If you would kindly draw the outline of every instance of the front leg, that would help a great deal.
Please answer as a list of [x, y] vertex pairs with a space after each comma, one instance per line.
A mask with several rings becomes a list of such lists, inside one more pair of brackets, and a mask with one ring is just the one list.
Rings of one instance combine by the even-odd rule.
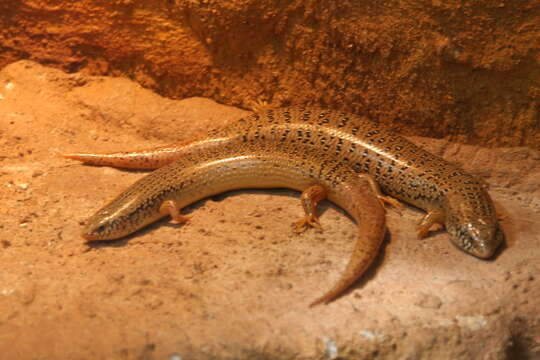
[[181, 215], [181, 210], [178, 205], [174, 200], [165, 200], [160, 207], [159, 212], [164, 215], [171, 215], [171, 223], [176, 224], [181, 224], [187, 222], [192, 216]]
[[326, 198], [327, 192], [322, 186], [318, 185], [314, 185], [302, 192], [301, 199], [302, 205], [306, 216], [300, 219], [294, 223], [295, 228], [295, 232], [300, 233], [305, 231], [309, 227], [314, 227], [320, 230], [322, 230], [317, 214], [317, 206], [320, 201]]
[[430, 210], [421, 220], [417, 227], [417, 235], [419, 239], [423, 238], [427, 236], [429, 232], [431, 227], [436, 224], [444, 225], [444, 213], [440, 210]]

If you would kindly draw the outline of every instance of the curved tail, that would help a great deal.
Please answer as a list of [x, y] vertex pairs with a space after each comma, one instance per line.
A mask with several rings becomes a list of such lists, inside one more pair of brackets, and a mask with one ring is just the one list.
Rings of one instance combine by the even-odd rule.
[[345, 269], [341, 276], [335, 285], [322, 296], [309, 305], [311, 307], [322, 303], [327, 304], [338, 297], [345, 291], [366, 271], [378, 254], [378, 250], [383, 240], [386, 233], [385, 216], [385, 210], [377, 196], [371, 190], [367, 184], [359, 189], [354, 189], [348, 194], [350, 197], [343, 203], [338, 200], [334, 201], [337, 203], [353, 216], [358, 225], [358, 235], [353, 252]]

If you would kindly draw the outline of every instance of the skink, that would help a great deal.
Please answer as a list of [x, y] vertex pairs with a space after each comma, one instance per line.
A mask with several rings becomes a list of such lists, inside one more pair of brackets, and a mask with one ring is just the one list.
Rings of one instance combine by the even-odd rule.
[[182, 208], [198, 200], [233, 189], [284, 187], [302, 191], [302, 203], [307, 216], [296, 223], [296, 230], [301, 231], [310, 226], [320, 227], [316, 212], [317, 201], [327, 198], [351, 214], [358, 224], [359, 233], [352, 256], [343, 274], [334, 287], [312, 304], [327, 303], [339, 296], [364, 272], [374, 259], [385, 233], [385, 224], [383, 202], [398, 206], [398, 199], [427, 211], [418, 226], [418, 237], [425, 237], [433, 225], [440, 224], [445, 226], [453, 243], [459, 248], [479, 258], [490, 258], [504, 239], [498, 224], [492, 201], [483, 183], [454, 165], [418, 147], [411, 142], [365, 117], [334, 111], [315, 108], [281, 108], [257, 112], [232, 124], [190, 141], [141, 151], [106, 154], [67, 154], [63, 156], [89, 164], [141, 169], [158, 169], [137, 182], [89, 219], [83, 233], [86, 240], [108, 240], [125, 236], [169, 214], [174, 222], [184, 222], [188, 219], [179, 212]]

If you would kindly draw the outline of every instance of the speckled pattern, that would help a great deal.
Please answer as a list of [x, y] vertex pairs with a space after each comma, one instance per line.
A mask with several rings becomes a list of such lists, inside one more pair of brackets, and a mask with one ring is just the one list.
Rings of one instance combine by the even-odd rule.
[[200, 199], [232, 189], [286, 187], [302, 191], [314, 185], [321, 185], [327, 192], [328, 198], [352, 214], [362, 227], [353, 258], [345, 274], [338, 291], [331, 290], [332, 296], [323, 296], [322, 302], [334, 298], [359, 276], [373, 260], [384, 233], [383, 211], [360, 174], [369, 174], [386, 194], [428, 211], [419, 228], [419, 236], [425, 236], [433, 224], [440, 223], [445, 225], [454, 243], [462, 249], [478, 257], [486, 258], [492, 255], [502, 240], [492, 202], [484, 184], [457, 167], [423, 150], [402, 137], [361, 116], [313, 108], [284, 108], [260, 111], [193, 141], [139, 152], [102, 155], [90, 154], [71, 154], [66, 156], [92, 164], [136, 168], [161, 168], [136, 183], [89, 220], [84, 235], [88, 240], [105, 240], [125, 236], [166, 215], [159, 210], [164, 201], [173, 200], [179, 209]]

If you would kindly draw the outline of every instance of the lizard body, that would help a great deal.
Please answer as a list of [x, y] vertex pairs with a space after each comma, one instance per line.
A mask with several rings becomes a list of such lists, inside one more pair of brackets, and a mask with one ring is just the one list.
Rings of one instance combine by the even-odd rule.
[[106, 154], [69, 154], [64, 156], [90, 164], [130, 168], [159, 169], [140, 180], [93, 216], [87, 224], [83, 236], [89, 240], [103, 240], [122, 237], [166, 215], [171, 215], [176, 222], [186, 221], [178, 210], [197, 200], [232, 189], [285, 187], [303, 191], [302, 200], [307, 216], [297, 224], [300, 229], [305, 225], [319, 226], [315, 210], [318, 201], [326, 197], [350, 213], [359, 224], [359, 234], [353, 255], [344, 274], [335, 287], [316, 302], [328, 302], [340, 294], [365, 271], [374, 258], [385, 233], [384, 212], [379, 200], [392, 203], [393, 199], [383, 196], [379, 191], [427, 211], [418, 228], [418, 237], [425, 237], [434, 223], [445, 225], [454, 245], [479, 258], [490, 258], [504, 239], [496, 218], [493, 204], [484, 184], [458, 167], [418, 147], [408, 140], [361, 116], [314, 108], [283, 108], [260, 111], [222, 128], [190, 141], [137, 152]]

